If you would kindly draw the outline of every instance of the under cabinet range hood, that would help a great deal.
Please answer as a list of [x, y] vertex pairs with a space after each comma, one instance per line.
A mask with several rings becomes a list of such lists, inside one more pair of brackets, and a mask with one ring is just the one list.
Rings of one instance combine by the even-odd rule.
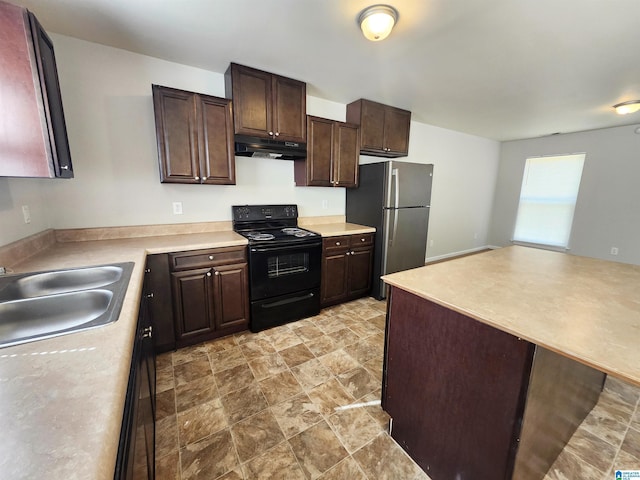
[[235, 135], [235, 155], [240, 156], [268, 158], [290, 160], [304, 159], [307, 155], [306, 150], [306, 143], [283, 141], [254, 137], [243, 135]]

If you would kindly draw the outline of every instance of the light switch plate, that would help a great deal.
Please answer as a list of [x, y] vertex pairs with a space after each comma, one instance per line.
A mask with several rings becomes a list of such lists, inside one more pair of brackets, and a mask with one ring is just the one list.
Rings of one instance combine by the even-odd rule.
[[175, 215], [179, 215], [183, 214], [182, 202], [173, 202], [173, 214]]

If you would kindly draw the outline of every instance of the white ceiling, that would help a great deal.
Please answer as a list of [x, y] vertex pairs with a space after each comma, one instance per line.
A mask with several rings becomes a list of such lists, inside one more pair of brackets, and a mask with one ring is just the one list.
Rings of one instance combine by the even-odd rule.
[[387, 41], [373, 43], [365, 40], [355, 22], [359, 12], [376, 1], [360, 0], [10, 0], [32, 10], [46, 30], [221, 73], [231, 61], [306, 81], [309, 94], [344, 104], [363, 97], [413, 111], [413, 120], [497, 140], [509, 140], [640, 123], [640, 113], [618, 117], [611, 108], [614, 103], [640, 98], [640, 0], [388, 0], [399, 12], [398, 24]]

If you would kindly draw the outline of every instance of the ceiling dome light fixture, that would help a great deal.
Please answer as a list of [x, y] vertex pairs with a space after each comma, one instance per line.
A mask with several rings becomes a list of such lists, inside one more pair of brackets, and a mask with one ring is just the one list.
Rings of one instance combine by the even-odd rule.
[[617, 114], [621, 115], [625, 115], [630, 113], [634, 113], [640, 110], [640, 100], [633, 100], [624, 102], [614, 105], [613, 107], [616, 111]]
[[391, 32], [398, 18], [398, 13], [396, 9], [388, 5], [379, 4], [370, 6], [363, 10], [358, 17], [358, 23], [365, 37], [371, 41], [380, 41], [385, 39]]

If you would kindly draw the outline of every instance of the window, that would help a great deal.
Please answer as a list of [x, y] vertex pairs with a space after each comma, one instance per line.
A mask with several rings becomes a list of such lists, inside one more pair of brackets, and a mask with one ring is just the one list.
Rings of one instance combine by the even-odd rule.
[[514, 234], [513, 238], [514, 242], [522, 242], [562, 248], [568, 247], [569, 240], [575, 207], [585, 158], [585, 153], [568, 155], [527, 158], [523, 178]]

